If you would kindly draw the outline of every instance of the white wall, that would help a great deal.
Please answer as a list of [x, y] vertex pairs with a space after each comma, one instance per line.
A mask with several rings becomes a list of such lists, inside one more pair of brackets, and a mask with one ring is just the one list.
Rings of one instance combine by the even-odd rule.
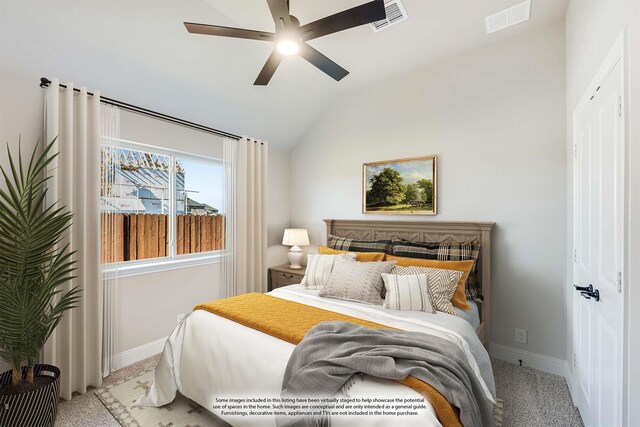
[[149, 343], [168, 336], [175, 327], [177, 315], [190, 312], [199, 303], [220, 298], [218, 285], [221, 275], [220, 264], [213, 264], [121, 278], [119, 282], [118, 309], [118, 322], [119, 332], [116, 342], [116, 352], [120, 353]]
[[[220, 276], [220, 264], [210, 264], [164, 272], [126, 277], [121, 278], [119, 289], [119, 333], [116, 346], [116, 352], [123, 352], [152, 342], [168, 335], [175, 326], [177, 315], [191, 310], [198, 303], [220, 297], [216, 284]], [[0, 163], [4, 167], [6, 163], [4, 143], [8, 141], [12, 150], [17, 149], [18, 135], [22, 134], [23, 152], [29, 153], [40, 136], [43, 118], [43, 90], [38, 87], [38, 75], [24, 76], [5, 70], [0, 70], [0, 140], [3, 146], [0, 150]], [[121, 136], [126, 139], [220, 158], [222, 154], [221, 138], [129, 113], [123, 112], [121, 118]], [[269, 186], [268, 203], [269, 265], [283, 263], [286, 259], [286, 249], [280, 245], [282, 230], [288, 226], [289, 217], [288, 164], [288, 152], [270, 148], [269, 155]], [[0, 373], [7, 368], [0, 361]]]
[[[630, 31], [630, 46], [629, 53], [631, 77], [627, 104], [629, 121], [628, 175], [629, 193], [629, 219], [628, 252], [629, 268], [625, 275], [626, 309], [628, 316], [626, 327], [628, 338], [626, 357], [629, 362], [629, 374], [625, 379], [628, 392], [628, 399], [625, 403], [625, 419], [628, 425], [640, 425], [640, 406], [636, 404], [640, 399], [640, 366], [636, 363], [640, 348], [640, 316], [635, 303], [640, 297], [640, 203], [640, 169], [636, 166], [640, 154], [640, 73], [640, 1], [594, 1], [574, 0], [570, 4], [565, 17], [566, 31], [567, 122], [567, 153], [572, 150], [572, 113], [597, 72], [606, 55], [623, 29], [628, 27]], [[571, 320], [572, 312], [571, 277], [572, 259], [567, 256], [567, 320]], [[567, 221], [568, 223], [567, 254], [571, 254], [572, 231], [571, 198], [568, 197]], [[572, 167], [571, 156], [567, 155], [567, 188], [570, 195], [572, 183]], [[573, 352], [572, 345], [573, 337], [569, 328], [567, 336], [568, 358]]]
[[[42, 89], [38, 85], [37, 77], [19, 75], [7, 70], [0, 69], [0, 163], [3, 167], [8, 166], [6, 155], [6, 144], [8, 143], [12, 152], [17, 153], [18, 142], [21, 137], [23, 153], [31, 153], [42, 133], [43, 115], [43, 106], [44, 98]], [[0, 178], [0, 185], [4, 186], [4, 180]]]
[[[398, 220], [438, 220], [495, 221], [492, 274], [492, 342], [515, 347], [561, 359], [566, 355], [563, 281], [565, 266], [565, 122], [564, 25], [560, 22], [429, 67], [414, 71], [349, 94], [333, 104], [326, 114], [291, 152], [291, 224], [309, 229], [312, 244], [322, 243], [324, 239], [324, 218], [361, 218], [361, 168], [363, 162], [436, 154], [439, 160], [438, 215], [433, 218], [367, 215], [369, 219]], [[527, 328], [529, 342], [526, 346], [514, 342], [514, 328]]]

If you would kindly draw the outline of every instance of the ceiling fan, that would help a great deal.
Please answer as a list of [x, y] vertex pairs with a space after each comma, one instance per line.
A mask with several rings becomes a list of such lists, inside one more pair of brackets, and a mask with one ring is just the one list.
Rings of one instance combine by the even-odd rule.
[[274, 20], [276, 28], [275, 33], [195, 23], [187, 22], [183, 23], [190, 33], [239, 38], [272, 42], [276, 42], [276, 47], [270, 55], [253, 85], [267, 85], [284, 57], [291, 55], [298, 54], [310, 63], [337, 81], [345, 77], [349, 72], [306, 43], [310, 40], [386, 18], [384, 0], [375, 0], [301, 26], [299, 20], [289, 13], [289, 0], [266, 0]]

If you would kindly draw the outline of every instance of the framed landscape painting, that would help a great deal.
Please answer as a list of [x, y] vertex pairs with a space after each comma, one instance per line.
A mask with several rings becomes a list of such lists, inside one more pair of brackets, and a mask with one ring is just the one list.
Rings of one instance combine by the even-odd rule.
[[419, 157], [367, 163], [363, 164], [363, 213], [376, 214], [398, 214], [433, 215], [437, 213], [436, 207], [437, 195], [437, 156], [432, 156]]

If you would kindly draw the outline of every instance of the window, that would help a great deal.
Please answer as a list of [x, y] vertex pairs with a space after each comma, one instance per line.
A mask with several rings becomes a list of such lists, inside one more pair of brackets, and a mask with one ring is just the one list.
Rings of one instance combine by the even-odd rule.
[[224, 195], [224, 180], [222, 162], [215, 159], [155, 148], [150, 148], [127, 142], [119, 147], [102, 147], [101, 195], [102, 229], [102, 263], [146, 264], [142, 260], [171, 261], [207, 256], [225, 249], [225, 224], [223, 211]]
[[214, 184], [223, 182], [223, 170], [220, 163], [214, 164], [207, 162], [176, 158], [176, 200], [177, 206], [176, 251], [178, 255], [219, 250], [224, 249], [224, 218], [219, 211], [219, 207], [223, 205], [223, 186]]

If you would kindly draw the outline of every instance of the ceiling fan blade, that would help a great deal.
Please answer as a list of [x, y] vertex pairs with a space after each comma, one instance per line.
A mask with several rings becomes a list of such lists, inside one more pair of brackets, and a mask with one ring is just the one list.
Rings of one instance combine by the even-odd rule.
[[301, 26], [299, 30], [302, 40], [309, 40], [362, 25], [387, 18], [384, 4], [384, 0], [375, 0], [364, 4]]
[[299, 55], [316, 67], [337, 81], [339, 81], [350, 73], [349, 72], [315, 49], [304, 42], [300, 46]]
[[204, 24], [185, 22], [184, 24], [189, 33], [219, 36], [268, 41], [275, 41], [275, 34], [267, 32], [235, 28]]
[[284, 30], [291, 25], [291, 22], [289, 10], [288, 0], [267, 0], [268, 5], [275, 23], [276, 25], [276, 32]]
[[263, 86], [268, 84], [282, 60], [284, 56], [276, 49], [273, 50], [259, 74], [254, 84]]

